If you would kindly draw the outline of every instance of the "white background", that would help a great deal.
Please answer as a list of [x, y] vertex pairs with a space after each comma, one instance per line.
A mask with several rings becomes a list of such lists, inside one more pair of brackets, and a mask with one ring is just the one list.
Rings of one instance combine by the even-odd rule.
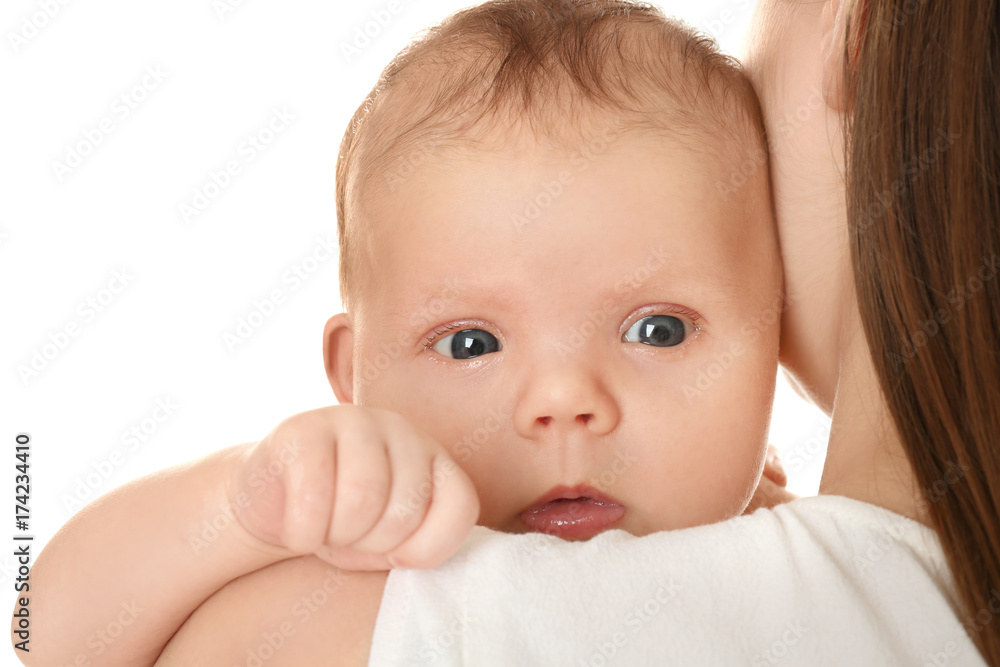
[[[35, 553], [82, 504], [138, 476], [232, 444], [260, 438], [286, 416], [334, 402], [322, 367], [321, 334], [325, 320], [340, 309], [335, 258], [306, 265], [321, 238], [335, 242], [334, 172], [337, 148], [349, 118], [388, 61], [416, 32], [468, 3], [460, 0], [398, 0], [388, 13], [389, 0], [353, 3], [247, 0], [188, 0], [169, 2], [5, 0], [0, 15], [0, 89], [5, 95], [0, 111], [0, 310], [3, 314], [1, 375], [4, 448], [0, 488], [10, 513], [8, 533], [13, 536], [14, 435], [31, 433], [31, 524]], [[794, 492], [816, 493], [830, 422], [816, 409], [799, 400], [781, 378], [770, 439], [782, 449]], [[751, 0], [660, 2], [667, 11], [716, 36], [725, 50], [737, 54], [753, 6]], [[281, 289], [286, 299], [245, 343], [230, 351], [224, 340], [272, 289]], [[241, 169], [201, 213], [185, 221], [180, 211], [232, 159]], [[278, 108], [295, 118], [249, 161], [246, 140], [266, 127]], [[14, 548], [0, 550], [0, 583], [13, 604]], [[150, 419], [158, 399], [176, 404], [174, 414], [159, 425]], [[315, 269], [297, 289], [282, 278], [295, 267]], [[132, 427], [148, 430], [131, 452], [120, 438]], [[132, 277], [118, 294], [105, 291], [116, 270]], [[100, 313], [91, 312], [86, 299], [110, 298]], [[59, 349], [60, 333], [75, 323], [79, 330]], [[85, 154], [74, 169], [67, 161], [70, 150]], [[115, 449], [123, 454], [118, 465], [108, 459]], [[146, 73], [161, 70], [161, 82]]]

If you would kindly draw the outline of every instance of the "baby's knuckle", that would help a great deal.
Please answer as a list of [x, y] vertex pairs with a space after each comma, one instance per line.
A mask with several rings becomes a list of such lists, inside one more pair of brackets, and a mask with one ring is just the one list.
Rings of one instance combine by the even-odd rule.
[[296, 415], [280, 422], [277, 427], [273, 430], [269, 439], [269, 452], [272, 457], [286, 459], [296, 457], [305, 450], [311, 431], [311, 420], [308, 415]]
[[382, 482], [370, 480], [347, 478], [339, 483], [336, 493], [336, 502], [347, 516], [368, 515], [380, 511], [385, 504], [387, 490]]
[[420, 540], [416, 543], [412, 543], [399, 550], [398, 556], [411, 567], [418, 568], [427, 568], [436, 566], [443, 560], [439, 546], [428, 541], [424, 540]]
[[372, 412], [383, 425], [393, 431], [398, 431], [410, 428], [409, 421], [400, 414], [394, 411], [381, 409], [377, 409]]

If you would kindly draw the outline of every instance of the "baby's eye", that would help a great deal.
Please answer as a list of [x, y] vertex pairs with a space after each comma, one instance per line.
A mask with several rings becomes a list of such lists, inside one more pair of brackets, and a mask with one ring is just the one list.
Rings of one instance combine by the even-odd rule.
[[685, 322], [676, 317], [664, 315], [654, 315], [640, 319], [628, 329], [624, 336], [624, 340], [628, 342], [636, 342], [659, 347], [668, 347], [678, 345], [685, 340], [686, 334]]
[[434, 343], [433, 349], [444, 356], [456, 359], [469, 359], [501, 350], [499, 341], [492, 334], [480, 329], [466, 329], [443, 337]]

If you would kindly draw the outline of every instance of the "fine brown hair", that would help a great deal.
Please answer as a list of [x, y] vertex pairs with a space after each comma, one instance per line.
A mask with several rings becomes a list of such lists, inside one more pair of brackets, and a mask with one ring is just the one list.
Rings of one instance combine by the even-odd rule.
[[902, 3], [885, 0], [859, 0], [852, 13], [845, 62], [847, 126], [848, 211], [856, 286], [864, 328], [882, 390], [922, 492], [918, 499], [938, 534], [953, 577], [958, 616], [987, 663], [1000, 666], [1000, 279], [997, 275], [1000, 249], [1000, 14], [997, 0], [924, 0]]
[[579, 141], [594, 130], [593, 119], [607, 123], [613, 116], [616, 135], [633, 130], [662, 130], [678, 141], [692, 137], [701, 153], [716, 153], [720, 163], [731, 167], [734, 144], [741, 154], [765, 154], [759, 105], [736, 60], [720, 52], [714, 40], [663, 14], [656, 6], [626, 0], [494, 0], [457, 12], [421, 35], [391, 61], [350, 121], [339, 150], [336, 173], [336, 204], [340, 250], [340, 287], [345, 306], [350, 307], [360, 243], [353, 237], [359, 224], [356, 201], [375, 201], [414, 171], [431, 164], [454, 147], [493, 148], [483, 136], [509, 137], [525, 127], [537, 138], [563, 143]]

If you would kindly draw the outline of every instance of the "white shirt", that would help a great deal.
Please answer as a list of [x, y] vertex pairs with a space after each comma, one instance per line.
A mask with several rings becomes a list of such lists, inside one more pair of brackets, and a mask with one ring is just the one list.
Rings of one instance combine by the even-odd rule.
[[[607, 531], [585, 542], [569, 542], [542, 534], [508, 535], [477, 526], [456, 556], [435, 570], [395, 570], [389, 575], [375, 629], [369, 665], [373, 667], [404, 665], [564, 665], [572, 667], [603, 667], [607, 665], [728, 665], [975, 666], [985, 666], [950, 602], [951, 580], [936, 534], [925, 526], [876, 506], [838, 496], [816, 496], [712, 525], [637, 537], [620, 530]], [[970, 633], [981, 629], [985, 616], [966, 620]], [[988, 612], [1000, 623], [1000, 593], [994, 592], [994, 609]]]

